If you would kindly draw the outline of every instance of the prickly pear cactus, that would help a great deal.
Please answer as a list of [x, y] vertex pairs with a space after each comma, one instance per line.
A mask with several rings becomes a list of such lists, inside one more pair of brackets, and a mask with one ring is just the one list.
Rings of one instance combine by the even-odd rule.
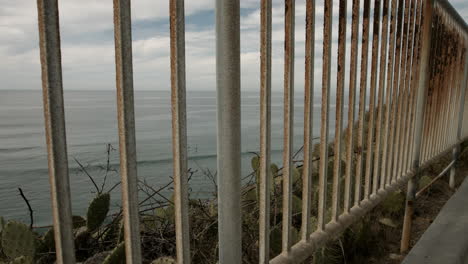
[[86, 227], [83, 226], [76, 230], [74, 242], [75, 242], [75, 247], [78, 249], [83, 248], [87, 246], [87, 243], [91, 235]]
[[116, 246], [113, 250], [109, 256], [107, 256], [103, 263], [104, 264], [124, 264], [125, 262], [125, 246], [124, 242], [122, 242]]
[[82, 217], [77, 215], [74, 215], [72, 216], [73, 228], [76, 229], [86, 225], [86, 220]]
[[157, 259], [152, 262], [151, 264], [175, 264], [176, 262], [176, 260], [174, 258], [170, 257], [161, 257]]
[[32, 257], [28, 257], [22, 256], [17, 258], [16, 258], [11, 262], [9, 263], [12, 264], [33, 264], [33, 260]]
[[259, 156], [255, 155], [251, 160], [251, 166], [254, 171], [257, 171], [259, 169], [260, 161], [260, 160]]
[[0, 235], [2, 231], [4, 226], [5, 226], [6, 223], [3, 217], [1, 215], [0, 218]]
[[1, 241], [3, 252], [8, 258], [13, 259], [23, 256], [28, 257], [33, 257], [35, 253], [35, 240], [33, 232], [25, 225], [14, 221], [9, 221], [4, 227], [2, 234]]
[[55, 247], [55, 243], [54, 230], [55, 229], [51, 228], [43, 235], [42, 240], [41, 246], [38, 248], [38, 252], [42, 252], [41, 253], [49, 251], [54, 249]]
[[97, 196], [91, 203], [88, 209], [87, 216], [87, 227], [90, 232], [91, 232], [99, 228], [104, 221], [106, 217], [109, 210], [110, 202], [110, 195], [109, 193], [105, 193]]

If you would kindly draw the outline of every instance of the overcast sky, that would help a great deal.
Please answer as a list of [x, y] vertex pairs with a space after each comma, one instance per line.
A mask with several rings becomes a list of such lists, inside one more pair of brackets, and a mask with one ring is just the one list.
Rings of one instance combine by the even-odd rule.
[[[64, 90], [115, 90], [115, 79], [112, 0], [59, 0], [62, 49]], [[0, 0], [0, 89], [27, 90], [37, 90], [41, 89], [38, 41], [36, 0]], [[135, 90], [169, 90], [169, 47], [168, 0], [132, 0], [134, 75]], [[186, 0], [186, 40], [187, 90], [215, 90], [215, 55], [214, 8], [215, 0]], [[241, 4], [242, 88], [246, 90], [259, 90], [259, 0], [240, 0]], [[273, 90], [282, 90], [284, 31], [284, 0], [274, 0], [273, 15]], [[302, 89], [304, 72], [304, 36], [305, 0], [297, 0], [296, 8], [296, 89]], [[323, 0], [317, 0], [316, 51], [316, 85], [320, 85], [321, 67], [321, 50], [323, 14]], [[465, 20], [468, 21], [468, 0], [452, 0], [451, 2]], [[332, 48], [336, 50], [337, 8], [339, 0], [334, 0], [334, 44]], [[348, 25], [348, 39], [350, 35], [350, 25]], [[349, 11], [352, 1], [348, 1]], [[336, 63], [336, 51], [333, 59]]]

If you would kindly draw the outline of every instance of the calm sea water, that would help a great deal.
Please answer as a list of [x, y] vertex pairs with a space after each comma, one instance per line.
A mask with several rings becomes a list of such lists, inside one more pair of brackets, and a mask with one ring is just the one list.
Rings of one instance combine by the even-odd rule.
[[[34, 210], [36, 226], [51, 224], [50, 194], [43, 122], [42, 95], [40, 91], [0, 91], [0, 214], [8, 219], [16, 219], [29, 222], [29, 217], [26, 205], [21, 198], [17, 188], [21, 187], [29, 199]], [[95, 189], [89, 179], [80, 171], [75, 158], [87, 167], [89, 172], [100, 186], [104, 178], [106, 161], [106, 144], [111, 144], [116, 150], [111, 152], [110, 164], [115, 170], [119, 168], [118, 151], [118, 139], [116, 113], [116, 96], [114, 91], [65, 91], [67, 137], [73, 213], [83, 215], [86, 211], [87, 206], [95, 194]], [[171, 125], [170, 93], [165, 91], [150, 92], [136, 91], [135, 102], [138, 172], [140, 179], [157, 188], [169, 182], [172, 174]], [[188, 123], [189, 167], [199, 170], [190, 180], [191, 197], [207, 197], [213, 192], [213, 184], [201, 173], [200, 168], [216, 171], [216, 93], [211, 91], [188, 92], [187, 99]], [[242, 92], [242, 167], [243, 175], [247, 175], [250, 170], [251, 153], [259, 150], [259, 92]], [[281, 92], [272, 96], [272, 161], [281, 166], [282, 137], [283, 133], [283, 100]], [[295, 109], [295, 150], [299, 149], [303, 142], [303, 95], [297, 94]], [[318, 136], [320, 108], [317, 99], [314, 110], [314, 136]], [[106, 183], [107, 189], [120, 180], [117, 173], [110, 173]], [[117, 206], [120, 202], [120, 188], [112, 191], [112, 205]], [[333, 105], [330, 118], [334, 119]], [[333, 125], [329, 131], [333, 134]]]

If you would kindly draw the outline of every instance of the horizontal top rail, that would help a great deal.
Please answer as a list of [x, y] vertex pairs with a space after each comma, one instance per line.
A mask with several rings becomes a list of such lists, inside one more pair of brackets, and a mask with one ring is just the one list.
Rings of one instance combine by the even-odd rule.
[[463, 31], [467, 34], [468, 34], [468, 25], [466, 22], [456, 10], [448, 0], [435, 0], [435, 2], [439, 5], [455, 20]]

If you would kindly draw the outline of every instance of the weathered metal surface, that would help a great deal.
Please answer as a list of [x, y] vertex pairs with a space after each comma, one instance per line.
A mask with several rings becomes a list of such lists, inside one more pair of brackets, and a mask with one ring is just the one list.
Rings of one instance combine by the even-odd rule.
[[[417, 117], [423, 119], [423, 115], [418, 115], [417, 110], [419, 95], [418, 91], [419, 85], [421, 53], [422, 43], [422, 20], [423, 0], [418, 0], [416, 14], [414, 50], [413, 57], [413, 62], [411, 82], [411, 88], [414, 94], [412, 98], [411, 106], [410, 128], [409, 145], [410, 145], [408, 149], [407, 168], [412, 169], [414, 157], [413, 150], [414, 152], [416, 127], [415, 125]], [[421, 137], [419, 130], [417, 136]], [[418, 145], [418, 150], [420, 147]]]
[[414, 48], [414, 27], [416, 15], [416, 0], [412, 0], [410, 4], [409, 26], [408, 39], [408, 43], [405, 74], [405, 83], [404, 83], [406, 94], [405, 98], [405, 102], [403, 106], [403, 112], [404, 117], [402, 123], [402, 140], [403, 142], [400, 155], [400, 175], [407, 172], [408, 166], [407, 168], [408, 151], [410, 132], [410, 123], [412, 101], [414, 96], [414, 93], [411, 84], [413, 62]]
[[347, 0], [340, 0], [339, 5], [339, 17], [338, 40], [337, 78], [336, 97], [335, 139], [334, 140], [334, 153], [335, 155], [333, 167], [333, 176], [332, 199], [332, 207], [331, 209], [332, 221], [337, 221], [338, 219], [340, 207], [340, 197], [341, 191], [340, 187], [342, 170], [341, 166], [342, 146], [341, 138], [342, 140], [343, 114], [343, 105], [345, 73], [346, 67], [345, 68], [346, 58], [346, 40]]
[[374, 5], [373, 31], [372, 48], [371, 56], [370, 83], [369, 106], [368, 114], [369, 116], [367, 132], [367, 144], [366, 153], [365, 172], [365, 176], [364, 197], [369, 198], [371, 193], [372, 185], [372, 169], [374, 154], [374, 143], [375, 121], [375, 102], [377, 83], [378, 58], [379, 52], [380, 26], [380, 10], [381, 0], [375, 0]]
[[[383, 176], [380, 172], [380, 168], [382, 145], [382, 127], [384, 106], [385, 100], [384, 96], [386, 87], [385, 76], [387, 64], [387, 52], [388, 38], [389, 16], [389, 0], [384, 0], [383, 4], [382, 13], [382, 26], [380, 55], [379, 84], [378, 86], [377, 109], [375, 147], [375, 155], [373, 169], [373, 188], [372, 193], [376, 193], [379, 188], [383, 189], [384, 185], [382, 184], [383, 180], [382, 176]], [[389, 95], [387, 100], [390, 100]]]
[[387, 168], [386, 177], [387, 183], [390, 184], [397, 178], [394, 174], [394, 168], [396, 164], [394, 157], [397, 141], [395, 140], [395, 136], [397, 128], [397, 111], [399, 99], [399, 91], [400, 93], [399, 85], [401, 58], [401, 49], [403, 26], [403, 16], [404, 4], [403, 0], [399, 0], [397, 18], [396, 40], [395, 47], [395, 62], [393, 68], [393, 93], [391, 107], [389, 139], [390, 145], [389, 147]]
[[412, 0], [405, 1], [404, 14], [403, 28], [402, 37], [401, 60], [399, 72], [399, 81], [397, 85], [399, 86], [398, 99], [398, 105], [396, 119], [395, 143], [396, 145], [394, 153], [394, 166], [393, 171], [394, 177], [398, 177], [402, 176], [401, 167], [402, 161], [401, 159], [402, 157], [404, 125], [404, 120], [406, 116], [405, 108], [407, 100], [406, 77], [406, 73], [405, 69], [408, 62], [408, 57], [406, 56], [408, 52], [408, 40], [410, 13], [410, 8]]
[[360, 13], [359, 15], [360, 7], [360, 0], [353, 0], [352, 9], [351, 43], [350, 66], [349, 96], [348, 109], [348, 127], [346, 133], [347, 142], [346, 143], [346, 164], [345, 175], [344, 198], [344, 212], [349, 213], [352, 199], [351, 196], [351, 187], [353, 170], [354, 144], [354, 131], [355, 109], [356, 96], [357, 78], [358, 49], [359, 29]]
[[294, 92], [294, 62], [295, 50], [294, 52], [295, 37], [294, 33], [295, 27], [295, 0], [285, 0], [285, 54], [284, 61], [285, 65], [284, 76], [284, 118], [283, 151], [283, 197], [282, 220], [282, 253], [286, 255], [292, 245], [292, 237], [291, 233], [292, 221], [292, 188], [293, 144]]
[[260, 162], [259, 166], [260, 172], [259, 181], [260, 179], [259, 204], [259, 263], [264, 264], [269, 263], [270, 255], [269, 257], [270, 247], [269, 239], [270, 237], [270, 184], [274, 184], [270, 181], [271, 133], [271, 53], [272, 49], [271, 45], [272, 21], [272, 4], [271, 0], [261, 0], [261, 16], [260, 20], [261, 26], [260, 37], [261, 41], [260, 50]]
[[68, 164], [66, 134], [62, 77], [61, 52], [61, 45], [59, 23], [59, 13], [57, 0], [37, 0], [38, 17], [39, 41], [41, 66], [43, 101], [45, 124], [45, 131], [48, 155], [49, 181], [51, 189], [51, 199], [53, 219], [56, 256], [56, 262], [62, 264], [75, 263], [74, 237], [72, 230], [72, 214], [70, 190]]
[[312, 142], [313, 134], [313, 115], [314, 93], [314, 62], [315, 56], [314, 52], [315, 36], [315, 0], [311, 0], [306, 2], [306, 32], [305, 55], [305, 61], [304, 114], [304, 158], [302, 180], [303, 187], [302, 192], [302, 212], [301, 235], [302, 240], [308, 240], [312, 230], [311, 223], [312, 195], [312, 181], [313, 169], [312, 158], [313, 146]]
[[324, 7], [324, 20], [323, 43], [323, 58], [322, 81], [322, 94], [321, 92], [322, 99], [321, 124], [320, 147], [319, 181], [319, 194], [318, 209], [317, 230], [324, 230], [325, 226], [326, 199], [327, 195], [327, 185], [328, 163], [328, 155], [329, 109], [329, 101], [331, 70], [331, 54], [332, 34], [333, 4], [333, 0], [325, 0]]
[[185, 62], [185, 28], [184, 5], [184, 0], [170, 0], [170, 24], [171, 58], [171, 104], [172, 108], [173, 168], [175, 217], [177, 260], [178, 264], [190, 264], [190, 236], [188, 204], [188, 186], [187, 163], [187, 132], [186, 109], [186, 85]]
[[355, 195], [354, 204], [355, 206], [360, 204], [362, 191], [362, 186], [361, 186], [363, 170], [364, 148], [364, 127], [365, 117], [366, 101], [367, 79], [368, 52], [369, 44], [369, 34], [370, 4], [370, 0], [364, 0], [364, 4], [362, 28], [362, 40], [360, 79], [360, 90], [358, 122], [357, 156], [356, 166]]
[[241, 113], [240, 86], [240, 5], [239, 0], [217, 0], [216, 5], [216, 66], [217, 100], [217, 156], [218, 202], [219, 264], [237, 264], [242, 262], [242, 251], [241, 242], [242, 230], [241, 225], [242, 221], [241, 208]]
[[393, 94], [394, 96], [393, 88], [393, 72], [394, 74], [393, 68], [395, 61], [395, 48], [397, 39], [396, 38], [397, 16], [398, 4], [397, 0], [392, 0], [391, 11], [391, 20], [389, 36], [389, 46], [388, 57], [386, 89], [385, 108], [385, 120], [383, 132], [383, 151], [382, 155], [381, 180], [381, 188], [383, 188], [389, 183], [390, 175], [388, 174], [387, 167], [391, 165], [391, 160], [387, 157], [393, 157], [389, 154], [392, 143], [389, 139], [391, 128], [394, 123], [391, 123], [392, 107], [394, 105]]
[[114, 0], [114, 25], [115, 47], [116, 80], [117, 92], [117, 104], [119, 135], [120, 167], [122, 194], [122, 202], [125, 236], [126, 262], [134, 264], [141, 263], [140, 227], [138, 205], [138, 186], [135, 127], [133, 84], [132, 40], [131, 29], [131, 5], [130, 0]]

